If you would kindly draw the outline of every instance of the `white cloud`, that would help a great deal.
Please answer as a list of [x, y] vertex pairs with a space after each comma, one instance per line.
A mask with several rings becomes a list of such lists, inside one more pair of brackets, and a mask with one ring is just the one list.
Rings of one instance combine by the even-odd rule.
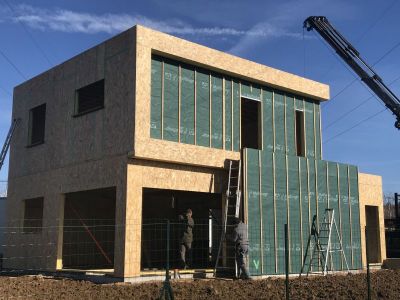
[[12, 17], [11, 20], [21, 22], [32, 28], [45, 31], [47, 30], [71, 33], [84, 33], [88, 34], [103, 33], [116, 33], [128, 29], [136, 24], [140, 24], [167, 33], [180, 35], [219, 36], [266, 38], [291, 37], [298, 38], [297, 34], [278, 29], [266, 23], [252, 28], [248, 30], [241, 30], [229, 27], [196, 27], [176, 19], [165, 21], [156, 20], [140, 15], [118, 14], [94, 14], [68, 10], [57, 8], [53, 10], [34, 7], [30, 5], [19, 5], [14, 8], [17, 16]]

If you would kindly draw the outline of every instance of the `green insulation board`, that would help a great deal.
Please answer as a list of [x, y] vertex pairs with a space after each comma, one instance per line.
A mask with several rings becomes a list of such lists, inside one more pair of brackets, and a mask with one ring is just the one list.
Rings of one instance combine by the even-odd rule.
[[211, 146], [214, 148], [218, 148], [223, 149], [223, 104], [222, 77], [215, 75], [211, 75], [211, 103], [212, 101], [211, 110]]
[[299, 158], [300, 162], [299, 166], [300, 166], [299, 176], [300, 184], [300, 189], [301, 211], [301, 215], [300, 215], [302, 230], [301, 234], [303, 243], [302, 244], [302, 253], [305, 253], [309, 236], [311, 223], [310, 225], [309, 202], [308, 176], [307, 165], [307, 161], [304, 157]]
[[152, 138], [156, 138], [161, 139], [162, 135], [162, 123], [161, 125], [162, 117], [162, 60], [158, 57], [153, 57], [151, 65], [151, 116], [150, 135]]
[[351, 223], [352, 235], [352, 250], [353, 254], [352, 267], [354, 269], [359, 269], [362, 267], [361, 248], [361, 234], [360, 221], [359, 214], [360, 216], [359, 205], [358, 178], [358, 171], [357, 167], [353, 166], [349, 166], [349, 180], [350, 188], [349, 195], [350, 195], [349, 199], [351, 211], [351, 217], [352, 225]]
[[[332, 162], [328, 162], [328, 198], [329, 208], [334, 209], [334, 217], [337, 228], [339, 229], [340, 221], [339, 199], [338, 178], [338, 171], [337, 164]], [[335, 270], [341, 270], [341, 254], [335, 251], [332, 255], [332, 263]], [[332, 247], [335, 249], [339, 248], [340, 246], [339, 240], [337, 234], [332, 235]]]
[[248, 225], [249, 248], [250, 255], [249, 256], [249, 270], [253, 275], [257, 275], [261, 274], [261, 253], [262, 246], [261, 235], [261, 220], [260, 207], [261, 203], [260, 194], [260, 174], [259, 151], [253, 149], [249, 149], [246, 153], [246, 164], [248, 172], [247, 183], [247, 200], [254, 205], [248, 207], [248, 212], [252, 217], [252, 222]]
[[284, 263], [285, 256], [284, 247], [285, 242], [284, 233], [284, 224], [287, 223], [287, 196], [286, 173], [286, 155], [278, 153], [275, 153], [275, 172], [274, 176], [275, 180], [275, 193], [276, 215], [276, 232], [277, 264], [277, 273], [283, 273], [285, 264]]
[[230, 150], [232, 150], [232, 81], [230, 80], [226, 80], [225, 78], [225, 91], [224, 89], [225, 97], [224, 99], [225, 103], [225, 149]]
[[273, 168], [273, 153], [268, 151], [260, 151], [261, 159], [261, 198], [262, 208], [261, 212], [262, 218], [262, 229], [263, 251], [262, 255], [263, 261], [263, 274], [275, 274], [275, 223], [274, 200], [274, 183], [272, 179], [274, 175]]
[[285, 153], [286, 148], [285, 137], [285, 98], [283, 94], [278, 93], [274, 93], [274, 117], [275, 139], [275, 145], [274, 149], [276, 153]]
[[173, 61], [164, 61], [164, 89], [163, 122], [163, 138], [166, 140], [178, 142], [178, 127], [179, 119], [178, 115], [179, 99], [178, 95], [179, 93], [179, 68], [177, 63]]
[[299, 273], [301, 269], [302, 256], [301, 247], [301, 231], [300, 208], [301, 210], [300, 201], [300, 190], [299, 165], [299, 161], [298, 157], [294, 156], [287, 156], [288, 174], [288, 199], [289, 231], [289, 236], [290, 246], [289, 250], [290, 258], [290, 273]]
[[274, 150], [274, 146], [273, 113], [273, 93], [271, 90], [263, 89], [262, 94], [262, 113], [263, 119], [262, 117], [263, 127], [263, 149], [267, 151], [272, 151]]
[[340, 192], [339, 197], [340, 203], [341, 221], [342, 241], [345, 255], [350, 269], [352, 266], [351, 236], [350, 215], [349, 194], [348, 169], [348, 165], [339, 164], [339, 184]]
[[233, 150], [235, 151], [239, 151], [240, 149], [240, 84], [234, 80], [233, 85]]
[[304, 103], [304, 107], [305, 129], [305, 139], [306, 153], [306, 157], [311, 158], [315, 158], [315, 137], [314, 130], [315, 132], [314, 123], [314, 107], [313, 103], [309, 101], [305, 101]]
[[314, 105], [315, 111], [314, 118], [315, 116], [315, 129], [316, 127], [315, 134], [315, 158], [318, 159], [322, 159], [321, 146], [321, 127], [320, 110], [320, 106], [318, 105]]
[[286, 130], [286, 154], [288, 155], [295, 156], [296, 154], [296, 150], [295, 129], [295, 108], [294, 97], [290, 96], [286, 96], [286, 113], [285, 120], [286, 126], [285, 124]]
[[183, 143], [194, 144], [194, 110], [195, 106], [194, 103], [195, 99], [194, 94], [195, 87], [194, 82], [194, 69], [189, 66], [182, 66], [181, 71], [181, 92], [180, 115], [180, 141]]
[[[284, 274], [284, 257], [284, 224], [288, 224], [289, 234], [290, 272], [295, 274], [300, 272], [309, 236], [312, 217], [318, 213], [321, 223], [326, 208], [333, 208], [335, 213], [335, 219], [339, 234], [342, 239], [347, 260], [351, 269], [361, 269], [360, 231], [358, 201], [358, 172], [356, 167], [332, 162], [310, 159], [265, 151], [252, 149], [245, 149], [245, 197], [247, 204], [250, 246], [250, 270], [253, 275], [268, 274]], [[329, 267], [336, 271], [344, 268], [344, 258], [337, 252], [332, 254], [332, 260]], [[335, 229], [332, 233], [332, 248], [336, 249], [340, 247], [339, 239]]]
[[197, 71], [196, 82], [196, 144], [200, 146], [210, 146], [210, 81], [210, 77], [208, 73], [204, 71]]

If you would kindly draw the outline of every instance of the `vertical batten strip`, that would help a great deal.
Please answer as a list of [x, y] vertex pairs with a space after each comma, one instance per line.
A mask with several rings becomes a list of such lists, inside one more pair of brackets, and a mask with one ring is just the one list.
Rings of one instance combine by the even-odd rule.
[[162, 62], [162, 74], [161, 78], [162, 82], [161, 87], [162, 91], [161, 92], [161, 128], [161, 139], [164, 139], [164, 94], [165, 90], [164, 85], [164, 71], [165, 73], [164, 59]]
[[[299, 198], [299, 202], [300, 222], [300, 233], [301, 253], [301, 258], [303, 258], [304, 252], [304, 248], [303, 250], [304, 245], [303, 232], [303, 218], [302, 209], [303, 211], [302, 202], [303, 192], [301, 187], [302, 187], [301, 165], [301, 159], [302, 158], [298, 157], [298, 175], [299, 181], [298, 179]], [[303, 261], [299, 262], [302, 263], [302, 262]]]
[[[338, 193], [338, 204], [339, 210], [338, 214], [339, 218], [339, 231], [341, 242], [342, 242], [343, 252], [345, 255], [343, 238], [342, 227], [342, 218], [341, 211], [342, 213], [341, 206], [341, 197], [340, 182], [340, 178], [339, 165], [340, 164], [336, 163], [337, 171]], [[344, 267], [344, 265], [343, 256], [341, 256], [341, 260], [340, 265], [342, 271]]]
[[260, 253], [261, 263], [260, 261], [261, 267], [261, 274], [264, 274], [264, 250], [263, 231], [263, 220], [262, 191], [262, 171], [261, 167], [262, 163], [261, 158], [261, 151], [258, 151], [258, 156], [259, 176], [259, 202], [260, 222]]
[[241, 153], [242, 149], [242, 136], [241, 138], [242, 131], [241, 133], [242, 127], [242, 113], [241, 109], [242, 97], [242, 85], [240, 81], [239, 82], [239, 134], [238, 132], [239, 140], [239, 150]]
[[194, 71], [194, 145], [197, 145], [197, 135], [196, 131], [197, 115], [197, 90], [196, 85], [197, 87], [197, 72], [195, 68]]
[[225, 77], [222, 77], [222, 149], [226, 150], [226, 132], [225, 134], [226, 129], [225, 126], [226, 122], [225, 117], [226, 119], [225, 108]]
[[319, 144], [320, 152], [320, 156], [322, 156], [318, 159], [323, 159], [322, 144], [322, 119], [321, 114], [322, 116], [321, 105], [319, 104], [318, 103], [319, 107], [319, 120], [320, 124], [319, 122], [320, 138]]
[[180, 63], [178, 66], [178, 141], [180, 144], [181, 140], [181, 103], [182, 81], [182, 77], [181, 73], [182, 71]]
[[351, 254], [351, 268], [352, 268], [354, 264], [353, 237], [352, 219], [352, 215], [351, 198], [351, 194], [350, 177], [349, 166], [347, 166], [347, 171], [348, 189], [348, 196], [349, 214], [349, 222], [350, 236]]
[[234, 82], [232, 78], [231, 81], [231, 149], [229, 150], [233, 151], [234, 149], [234, 125], [233, 127], [234, 121], [234, 100], [233, 102], [234, 92], [233, 88], [234, 86]]
[[209, 77], [209, 147], [212, 148], [212, 77], [210, 72]]

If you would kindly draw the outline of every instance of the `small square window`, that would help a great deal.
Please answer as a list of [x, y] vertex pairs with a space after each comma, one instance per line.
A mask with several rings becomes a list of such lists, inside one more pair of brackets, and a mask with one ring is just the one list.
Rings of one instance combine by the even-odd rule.
[[28, 142], [28, 146], [32, 146], [44, 143], [45, 133], [46, 110], [46, 104], [42, 104], [42, 105], [36, 107], [30, 110], [29, 115], [29, 123]]
[[104, 108], [104, 79], [81, 88], [76, 91], [75, 115], [79, 115], [91, 112], [100, 109]]
[[24, 200], [24, 210], [23, 229], [23, 233], [37, 233], [41, 232], [42, 228], [43, 216], [43, 197], [38, 198], [28, 199]]

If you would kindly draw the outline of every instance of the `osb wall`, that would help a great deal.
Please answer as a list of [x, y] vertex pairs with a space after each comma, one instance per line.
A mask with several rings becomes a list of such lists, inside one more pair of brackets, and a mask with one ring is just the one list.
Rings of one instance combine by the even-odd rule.
[[152, 53], [174, 58], [180, 61], [186, 62], [212, 70], [264, 85], [277, 88], [318, 100], [327, 100], [329, 96], [329, 89], [326, 85], [252, 62], [162, 33], [140, 26], [136, 26], [137, 43], [136, 48], [136, 96], [134, 157], [203, 166], [216, 167], [222, 167], [225, 159], [239, 159], [239, 153], [220, 149], [214, 149], [154, 139], [150, 139], [151, 56]]
[[[17, 232], [7, 236], [7, 244], [11, 246], [6, 249], [5, 256], [17, 256], [19, 259], [5, 260], [3, 264], [15, 268], [31, 268], [52, 269], [61, 268], [62, 231], [53, 227], [62, 225], [64, 193], [114, 186], [117, 186], [117, 202], [116, 223], [123, 223], [125, 219], [126, 169], [127, 154], [133, 149], [134, 114], [135, 50], [135, 30], [131, 29], [31, 79], [14, 89], [13, 117], [22, 119], [14, 134], [10, 151], [9, 182], [7, 204], [7, 225], [21, 227], [24, 211], [23, 200], [38, 197], [44, 197], [43, 230], [37, 234], [22, 234]], [[105, 95], [104, 108], [78, 117], [74, 117], [75, 90], [101, 79], [105, 79]], [[27, 147], [28, 137], [29, 110], [46, 102], [45, 143], [32, 147]], [[115, 268], [117, 273], [123, 269], [123, 250], [124, 246], [123, 233], [116, 234]]]
[[[62, 254], [64, 210], [64, 194], [74, 192], [110, 187], [116, 187], [116, 224], [123, 224], [125, 215], [126, 179], [126, 167], [127, 159], [124, 155], [100, 159], [55, 170], [16, 178], [10, 181], [7, 203], [7, 226], [12, 227], [5, 236], [5, 248], [3, 266], [7, 268], [55, 270], [62, 268]], [[24, 213], [24, 200], [36, 197], [44, 197], [43, 227], [40, 233], [22, 233], [22, 229]], [[116, 234], [114, 263], [116, 273], [123, 269], [123, 262], [124, 236], [123, 227], [118, 228]], [[81, 253], [73, 253], [78, 256]], [[81, 242], [77, 239], [76, 243]]]
[[365, 230], [366, 223], [365, 208], [366, 205], [377, 206], [379, 214], [379, 224], [380, 246], [380, 262], [384, 262], [383, 261], [386, 257], [385, 230], [384, 225], [383, 199], [382, 182], [382, 177], [375, 175], [359, 173], [359, 192], [360, 214], [361, 237], [362, 249], [362, 260], [364, 267], [366, 264], [366, 257]]
[[131, 277], [140, 275], [141, 249], [142, 196], [143, 188], [150, 188], [180, 190], [185, 191], [213, 193], [224, 193], [226, 186], [227, 173], [223, 170], [187, 166], [157, 162], [153, 161], [135, 160], [129, 160], [127, 172], [127, 200], [126, 205], [127, 211], [126, 215], [125, 252], [125, 266], [123, 274], [119, 273], [116, 276]]

